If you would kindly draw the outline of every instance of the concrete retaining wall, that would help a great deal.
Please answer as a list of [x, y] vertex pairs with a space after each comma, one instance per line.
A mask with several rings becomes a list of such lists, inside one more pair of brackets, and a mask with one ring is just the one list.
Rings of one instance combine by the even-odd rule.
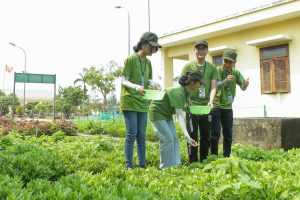
[[250, 144], [254, 146], [259, 147], [265, 150], [270, 150], [276, 148], [282, 148], [286, 150], [294, 148], [300, 148], [300, 118], [235, 118], [233, 126], [234, 143], [246, 144]]

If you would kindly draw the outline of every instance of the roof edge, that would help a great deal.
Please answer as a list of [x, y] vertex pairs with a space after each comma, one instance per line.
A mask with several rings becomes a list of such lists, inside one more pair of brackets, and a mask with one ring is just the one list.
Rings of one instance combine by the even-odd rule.
[[267, 4], [265, 4], [260, 6], [245, 10], [241, 12], [235, 13], [221, 17], [206, 22], [202, 22], [201, 24], [196, 26], [192, 26], [184, 28], [179, 29], [165, 33], [160, 36], [159, 39], [163, 39], [163, 38], [171, 36], [179, 33], [188, 31], [192, 30], [208, 25], [231, 19], [234, 18], [252, 13], [266, 9], [277, 6], [281, 5], [295, 1], [299, 1], [297, 0], [280, 0]]

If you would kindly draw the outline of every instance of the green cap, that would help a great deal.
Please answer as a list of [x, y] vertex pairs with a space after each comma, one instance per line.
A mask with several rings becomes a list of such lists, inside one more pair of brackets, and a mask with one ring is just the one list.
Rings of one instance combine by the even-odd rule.
[[140, 40], [143, 41], [145, 41], [149, 42], [152, 46], [156, 47], [161, 48], [161, 46], [162, 45], [158, 44], [158, 38], [156, 34], [152, 32], [146, 32], [141, 36]]
[[195, 43], [195, 47], [199, 45], [203, 45], [207, 47], [208, 49], [208, 44], [205, 40], [201, 40]]
[[235, 62], [237, 57], [237, 53], [233, 50], [225, 50], [223, 53], [223, 57], [221, 58]]

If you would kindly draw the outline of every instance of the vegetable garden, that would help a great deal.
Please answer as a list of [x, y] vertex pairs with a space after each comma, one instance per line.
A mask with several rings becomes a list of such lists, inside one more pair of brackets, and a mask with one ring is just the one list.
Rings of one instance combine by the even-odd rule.
[[254, 147], [236, 144], [233, 147], [231, 158], [226, 158], [211, 156], [202, 163], [188, 164], [185, 139], [181, 140], [182, 165], [164, 170], [158, 170], [159, 162], [159, 148], [158, 143], [148, 125], [147, 159], [148, 167], [144, 169], [136, 168], [126, 171], [123, 151], [124, 145], [124, 127], [123, 122], [107, 122], [107, 124], [98, 124], [101, 122], [76, 122], [79, 132], [93, 134], [88, 136], [65, 134], [75, 127], [68, 122], [72, 128], [68, 129], [65, 124], [65, 129], [55, 128], [52, 134], [36, 134], [32, 132], [13, 129], [3, 135], [4, 125], [0, 126], [0, 188], [0, 199], [108, 199], [209, 199], [300, 199], [300, 149], [295, 149], [287, 151], [280, 150], [264, 151]]

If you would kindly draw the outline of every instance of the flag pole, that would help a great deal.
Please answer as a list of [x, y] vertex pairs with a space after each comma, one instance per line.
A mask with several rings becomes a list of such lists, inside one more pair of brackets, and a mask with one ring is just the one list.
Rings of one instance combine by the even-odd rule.
[[4, 72], [3, 75], [4, 73], [3, 82], [3, 93], [4, 91], [4, 87], [5, 89], [4, 83], [5, 85], [5, 76], [7, 64], [5, 64]]

